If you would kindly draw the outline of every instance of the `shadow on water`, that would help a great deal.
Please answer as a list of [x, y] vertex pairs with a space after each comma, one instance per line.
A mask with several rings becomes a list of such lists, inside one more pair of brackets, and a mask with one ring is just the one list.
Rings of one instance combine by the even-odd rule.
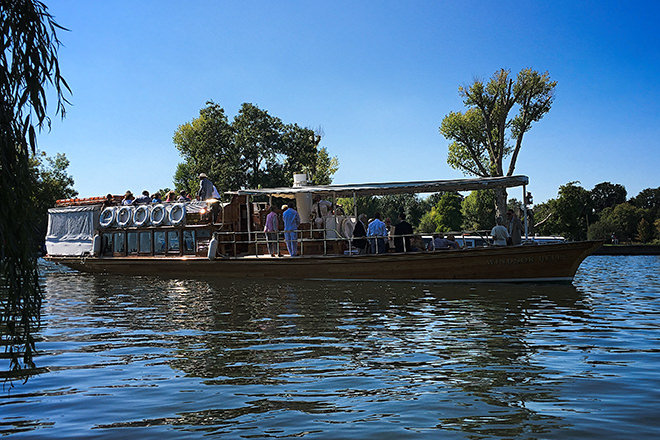
[[[550, 411], [536, 410], [545, 403], [561, 400], [561, 376], [537, 360], [538, 351], [544, 349], [537, 335], [584, 319], [589, 310], [582, 293], [572, 285], [357, 283], [321, 282], [190, 280], [82, 274], [50, 268], [43, 273], [46, 288], [45, 329], [39, 344], [44, 353], [35, 360], [50, 371], [21, 399], [49, 399], [57, 393], [97, 394], [105, 399], [91, 398], [99, 414], [77, 428], [92, 429], [98, 438], [137, 429], [163, 434], [206, 432], [280, 437], [330, 434], [343, 438], [402, 438], [422, 433], [441, 433], [456, 438], [486, 435], [530, 437], [558, 432], [568, 424]], [[36, 428], [18, 428], [19, 423], [49, 424], [48, 409], [37, 422], [19, 417], [8, 433]], [[66, 383], [83, 370], [92, 375], [86, 382]], [[139, 412], [123, 412], [122, 400], [128, 398]], [[50, 383], [50, 375], [60, 376], [63, 383]]]

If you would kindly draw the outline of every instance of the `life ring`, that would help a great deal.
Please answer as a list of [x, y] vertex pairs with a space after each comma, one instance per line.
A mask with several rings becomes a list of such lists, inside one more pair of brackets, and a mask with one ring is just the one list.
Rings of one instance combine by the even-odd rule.
[[150, 221], [153, 226], [160, 226], [164, 221], [166, 217], [166, 213], [165, 206], [161, 204], [157, 204], [152, 208], [150, 216]]
[[149, 207], [148, 205], [139, 205], [135, 210], [133, 214], [133, 221], [134, 225], [139, 227], [147, 224], [150, 218]]
[[131, 222], [132, 218], [132, 211], [130, 206], [123, 206], [119, 208], [116, 214], [116, 219], [118, 227], [125, 227]]
[[169, 213], [169, 220], [170, 224], [176, 226], [183, 223], [185, 219], [186, 215], [186, 209], [184, 204], [180, 203], [176, 203], [170, 208]]
[[106, 228], [110, 226], [113, 222], [115, 218], [115, 212], [114, 208], [110, 207], [106, 207], [101, 213], [99, 222], [101, 227]]

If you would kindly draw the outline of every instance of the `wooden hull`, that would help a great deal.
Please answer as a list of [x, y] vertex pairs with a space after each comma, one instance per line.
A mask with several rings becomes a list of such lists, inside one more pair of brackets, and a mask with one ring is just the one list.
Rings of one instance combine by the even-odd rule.
[[51, 261], [63, 264], [74, 269], [88, 272], [187, 277], [290, 279], [356, 280], [374, 280], [446, 282], [450, 281], [471, 282], [571, 282], [581, 262], [603, 243], [599, 241], [581, 242], [507, 247], [496, 247], [416, 253], [354, 256], [335, 256], [271, 257], [266, 255], [210, 260], [200, 257], [45, 257]]

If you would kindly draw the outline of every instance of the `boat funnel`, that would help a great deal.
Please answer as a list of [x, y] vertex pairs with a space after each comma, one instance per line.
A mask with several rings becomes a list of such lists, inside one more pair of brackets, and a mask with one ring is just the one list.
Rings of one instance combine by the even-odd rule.
[[294, 187], [307, 186], [308, 184], [307, 180], [307, 176], [304, 172], [303, 174], [294, 174], [293, 177], [293, 185]]

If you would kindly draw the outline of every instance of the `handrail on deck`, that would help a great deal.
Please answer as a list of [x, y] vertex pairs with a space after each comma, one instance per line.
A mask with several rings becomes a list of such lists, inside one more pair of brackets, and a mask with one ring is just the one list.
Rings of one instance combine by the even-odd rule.
[[[328, 243], [333, 242], [348, 242], [348, 255], [353, 256], [356, 248], [352, 243], [354, 237], [343, 237], [340, 232], [334, 231], [337, 237], [328, 237], [328, 232], [333, 231], [326, 229], [315, 229], [298, 229], [294, 231], [297, 235], [296, 242], [300, 244], [300, 255], [304, 255], [304, 251], [305, 243], [318, 242], [323, 241], [323, 255], [328, 255]], [[237, 249], [238, 245], [254, 245], [254, 252], [255, 256], [259, 257], [259, 245], [267, 245], [269, 241], [264, 231], [216, 231], [212, 234], [217, 237], [224, 236], [231, 236], [231, 240], [223, 242], [231, 244], [235, 255], [238, 255]], [[385, 236], [377, 235], [357, 237], [359, 239], [365, 239], [370, 243], [374, 240], [380, 239], [389, 240], [389, 239], [402, 238], [403, 252], [408, 252], [408, 246], [406, 238], [412, 238], [421, 234], [401, 234], [399, 235], [389, 235]], [[277, 243], [285, 241], [284, 237], [280, 236], [285, 231], [278, 231]], [[249, 239], [237, 239], [237, 235], [246, 235]], [[320, 238], [315, 238], [313, 233], [322, 233]], [[304, 237], [308, 235], [311, 237]]]

